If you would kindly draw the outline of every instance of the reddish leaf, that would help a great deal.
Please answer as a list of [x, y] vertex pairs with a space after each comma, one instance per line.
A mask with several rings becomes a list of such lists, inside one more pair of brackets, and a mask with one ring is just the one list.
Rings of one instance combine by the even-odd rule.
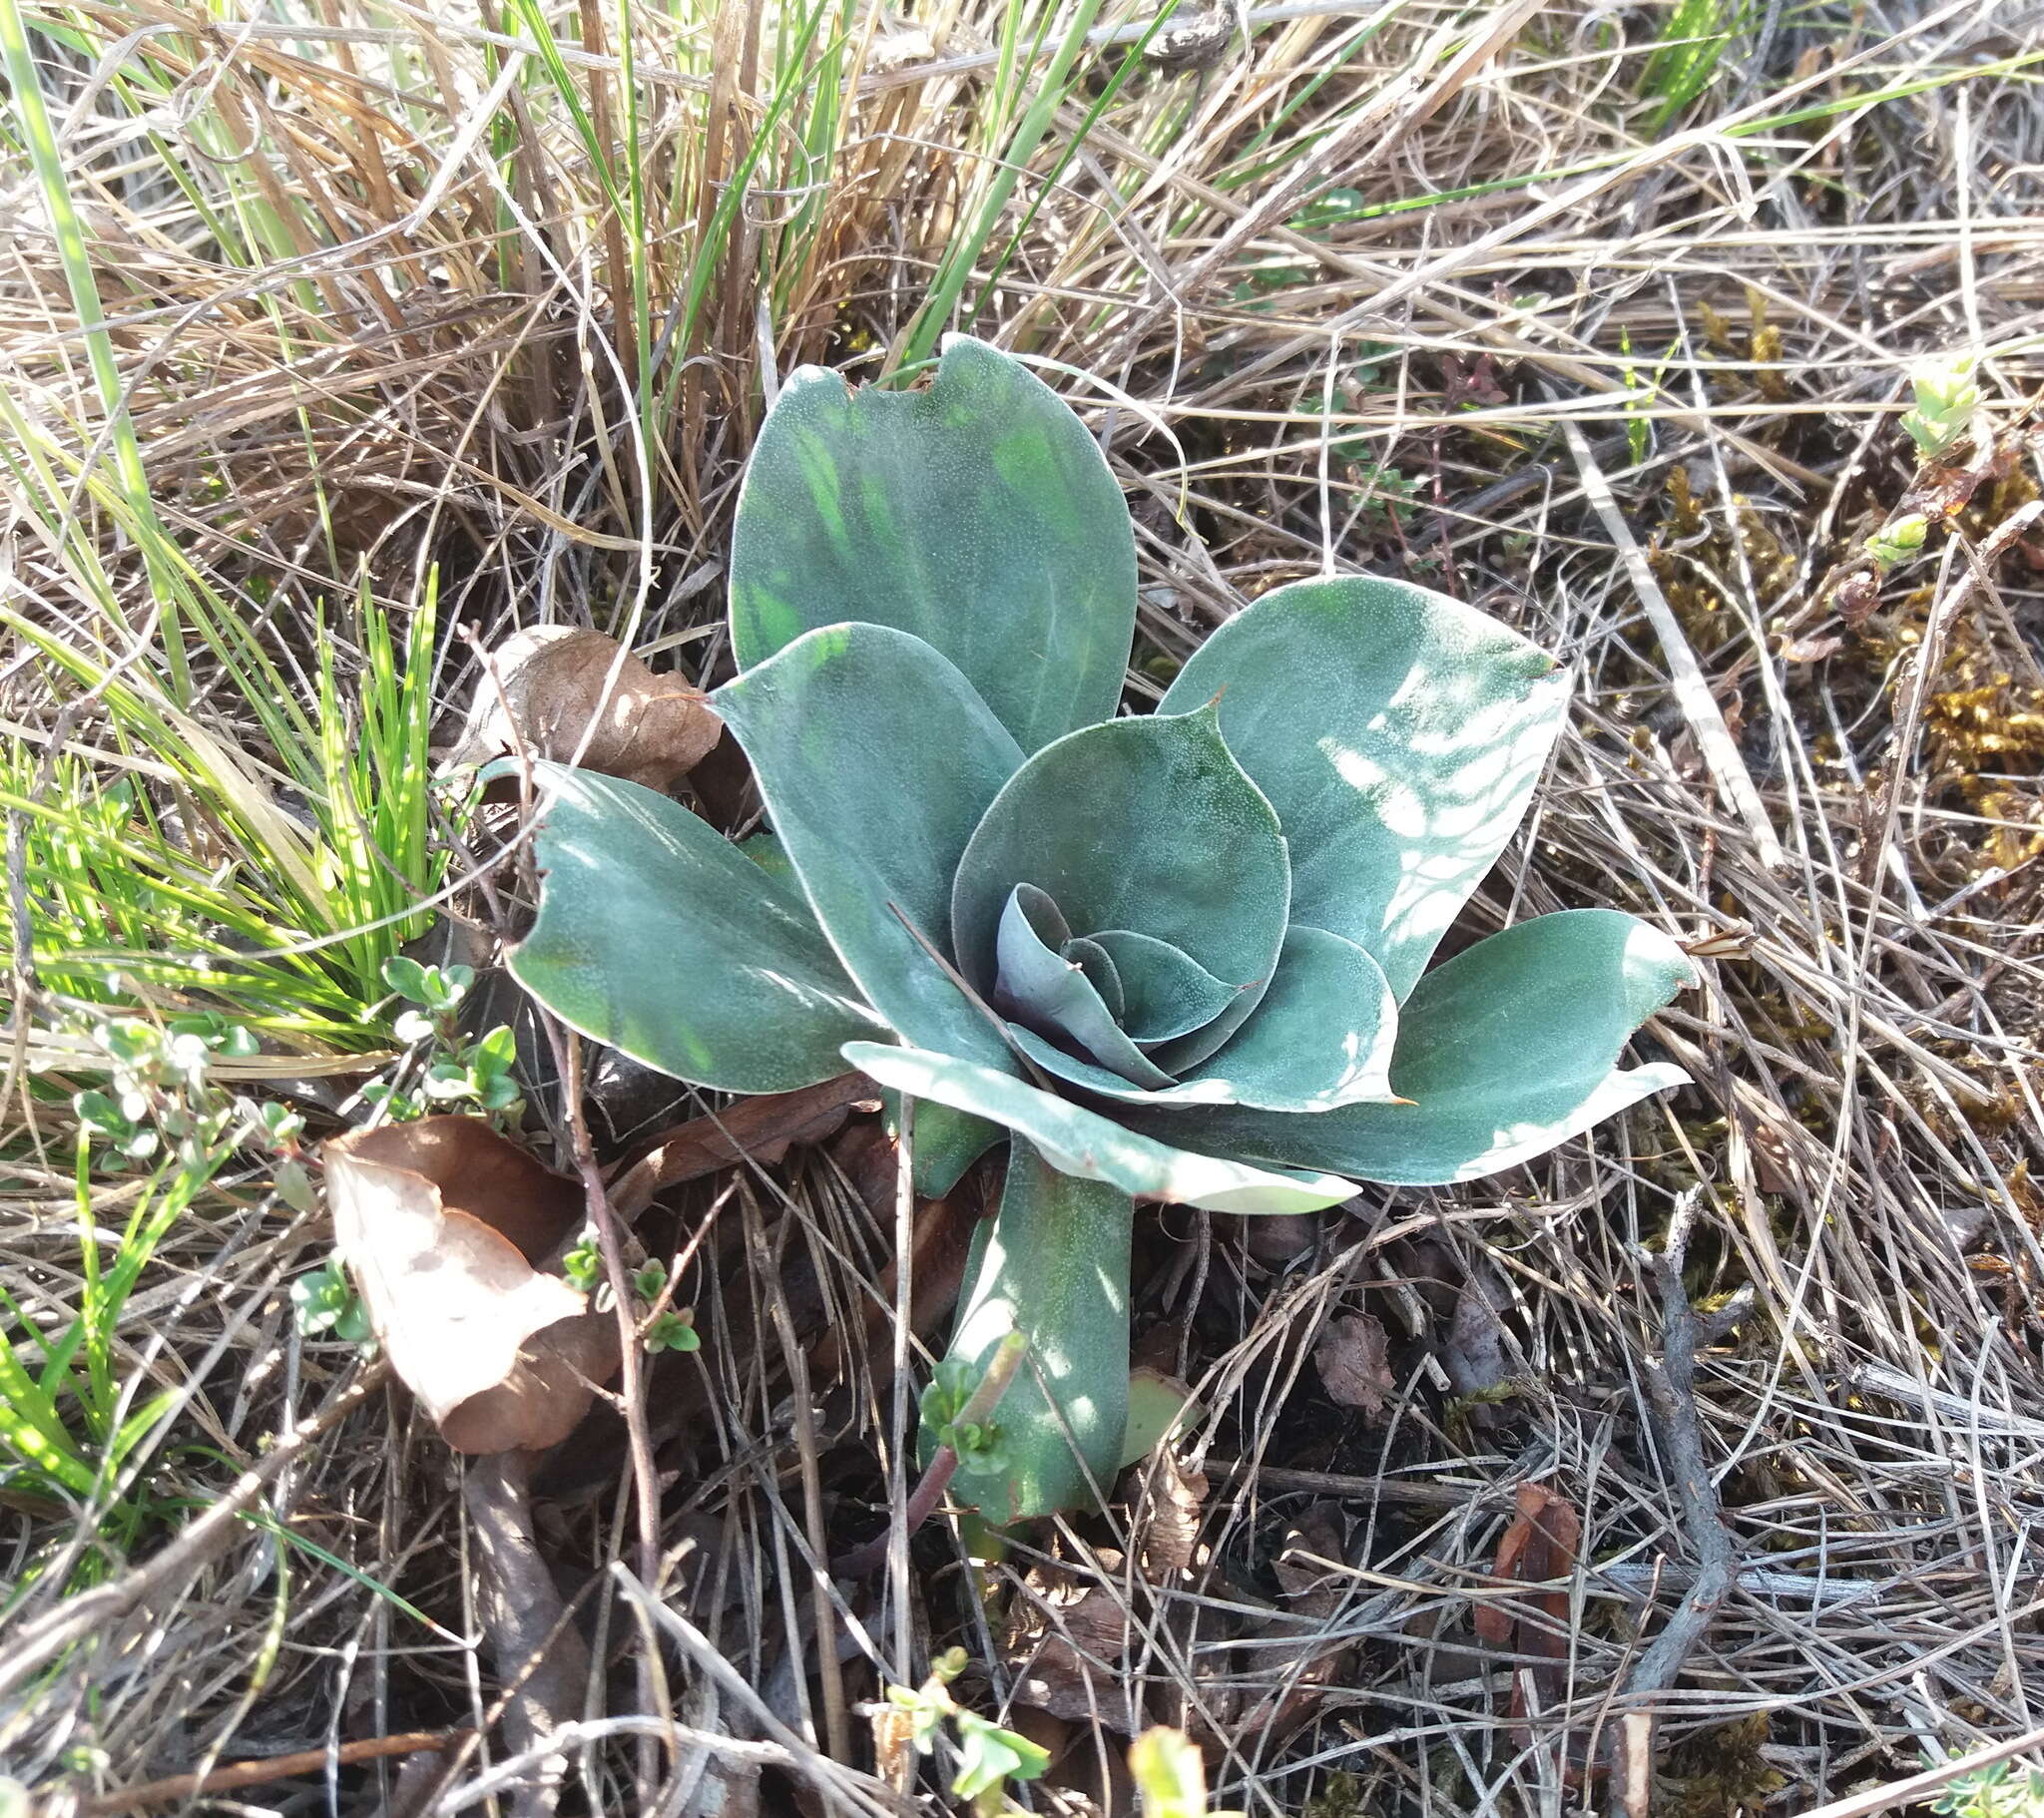
[[[1547, 1584], [1566, 1578], [1573, 1569], [1580, 1540], [1580, 1519], [1570, 1503], [1538, 1485], [1525, 1484], [1517, 1492], [1516, 1513], [1500, 1545], [1493, 1572], [1496, 1585]], [[1526, 1622], [1510, 1603], [1498, 1599], [1478, 1606], [1474, 1622], [1477, 1633], [1490, 1644], [1522, 1653], [1558, 1658], [1566, 1654], [1566, 1636], [1556, 1631], [1568, 1618], [1569, 1595], [1565, 1587], [1545, 1591], [1531, 1602], [1549, 1620], [1545, 1623]]]
[[747, 1158], [767, 1165], [780, 1159], [792, 1142], [816, 1142], [838, 1131], [852, 1106], [875, 1101], [871, 1082], [855, 1072], [796, 1091], [749, 1098], [721, 1112], [680, 1125], [657, 1137], [653, 1146], [618, 1177], [609, 1196], [622, 1217], [635, 1218], [662, 1188], [704, 1175]]

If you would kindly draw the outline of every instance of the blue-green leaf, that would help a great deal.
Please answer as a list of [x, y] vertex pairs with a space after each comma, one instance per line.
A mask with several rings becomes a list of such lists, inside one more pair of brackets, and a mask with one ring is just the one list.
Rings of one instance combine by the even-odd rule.
[[1098, 446], [1063, 401], [1017, 362], [978, 341], [953, 335], [926, 390], [849, 389], [836, 372], [804, 367], [784, 385], [761, 432], [741, 493], [732, 556], [731, 623], [737, 661], [749, 669], [818, 626], [855, 621], [894, 627], [922, 638], [955, 663], [1026, 751], [1114, 713], [1133, 637], [1136, 591], [1133, 533], [1126, 504]]
[[1098, 931], [1090, 938], [1113, 962], [1126, 1001], [1121, 1016], [1125, 1030], [1140, 1044], [1160, 1043], [1184, 1036], [1209, 1024], [1235, 1000], [1239, 989], [1225, 984], [1172, 944], [1124, 929]]
[[[1012, 890], [998, 929], [995, 1005], [1028, 1032], [1068, 1041], [1115, 1077], [1142, 1087], [1169, 1086], [1171, 1078], [1156, 1068], [1121, 1030], [1107, 1001], [1079, 960], [1064, 955], [1076, 945], [1050, 897], [1025, 884]], [[1031, 1053], [1047, 1044], [1030, 1043]], [[1104, 953], [1100, 962], [1112, 969]]]
[[1226, 1082], [1233, 1103], [1278, 1111], [1322, 1112], [1344, 1104], [1392, 1100], [1389, 1073], [1398, 1020], [1397, 1006], [1380, 968], [1360, 946], [1320, 929], [1294, 924], [1288, 931], [1270, 990], [1244, 1027], [1191, 1077], [1200, 1082]]
[[1086, 1178], [1106, 1181], [1137, 1197], [1234, 1212], [1305, 1211], [1340, 1202], [1356, 1190], [1350, 1182], [1321, 1173], [1269, 1170], [1168, 1146], [1008, 1076], [963, 1060], [906, 1048], [856, 1041], [844, 1047], [844, 1058], [882, 1085], [919, 1099], [930, 1099], [1000, 1124], [1031, 1140], [1056, 1169]]
[[998, 1032], [903, 924], [903, 916], [942, 954], [951, 950], [951, 881], [968, 839], [990, 802], [1022, 761], [1019, 748], [955, 667], [920, 639], [879, 625], [838, 625], [809, 633], [717, 691], [712, 700], [750, 758], [773, 827], [819, 922], [852, 979], [893, 1028], [912, 1041], [999, 1067], [1013, 1066]]
[[1346, 1104], [1395, 1100], [1388, 1081], [1398, 1013], [1380, 969], [1358, 946], [1323, 931], [1295, 926], [1288, 931], [1271, 989], [1244, 1029], [1185, 1080], [1145, 1080], [1070, 1056], [1024, 1030], [1010, 1028], [1018, 1047], [1043, 1070], [1096, 1096], [1139, 1107], [1239, 1105], [1280, 1112], [1321, 1112]]
[[847, 978], [797, 890], [745, 857], [739, 849], [678, 803], [637, 784], [542, 761], [533, 766], [544, 793], [534, 851], [543, 878], [538, 916], [529, 935], [509, 956], [510, 971], [530, 993], [568, 1025], [676, 1078], [724, 1091], [767, 1094], [811, 1085], [842, 1072], [841, 1043], [885, 1028]]
[[1566, 712], [1566, 683], [1552, 658], [1490, 617], [1428, 590], [1385, 579], [1345, 578], [1296, 583], [1271, 592], [1216, 632], [1183, 668], [1158, 710], [1178, 713], [1216, 698], [1228, 745], [1275, 805], [1292, 852], [1292, 918], [1353, 940], [1378, 960], [1400, 1001], [1411, 990], [1438, 942], [1518, 825]]
[[1188, 714], [1116, 719], [1072, 733], [1029, 758], [994, 798], [958, 865], [952, 921], [960, 965], [981, 989], [992, 984], [1000, 916], [1015, 885], [1028, 883], [1049, 894], [1077, 935], [1130, 929], [1174, 945], [1229, 986], [1264, 988], [1283, 939], [1290, 888], [1285, 843], [1270, 804], [1229, 753], [1211, 709]]
[[[997, 1125], [930, 1101], [915, 1106], [911, 1139], [913, 1190], [921, 1197], [936, 1198], [949, 1193], [975, 1161], [996, 1143], [1006, 1139], [1007, 1132]], [[881, 1095], [886, 1130], [898, 1139], [901, 1128], [901, 1095], [885, 1090]]]
[[1651, 926], [1618, 911], [1590, 909], [1541, 916], [1483, 940], [1426, 975], [1402, 1008], [1389, 1078], [1408, 1105], [1358, 1104], [1319, 1114], [1292, 1115], [1228, 1108], [1202, 1113], [1130, 1112], [1131, 1121], [1164, 1139], [1294, 1165], [1334, 1168], [1370, 1180], [1395, 1184], [1443, 1184], [1481, 1177], [1535, 1157], [1648, 1095], [1687, 1083], [1687, 1074], [1666, 1063], [1619, 1071], [1617, 1060], [1631, 1032], [1696, 979], [1695, 968], [1677, 944]]
[[1006, 1461], [998, 1476], [959, 1468], [953, 1494], [999, 1525], [1091, 1504], [1088, 1476], [1105, 1492], [1116, 1477], [1127, 1411], [1129, 1376], [1129, 1270], [1134, 1201], [1120, 1188], [1053, 1168], [1025, 1139], [1012, 1143], [1002, 1200], [971, 1260], [949, 1354], [981, 1373], [1008, 1332], [1019, 1330], [1030, 1340], [1021, 1368], [992, 1416]]

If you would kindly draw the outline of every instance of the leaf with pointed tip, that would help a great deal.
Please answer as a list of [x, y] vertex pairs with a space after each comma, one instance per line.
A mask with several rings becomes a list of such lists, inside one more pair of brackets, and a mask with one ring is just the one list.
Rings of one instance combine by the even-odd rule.
[[1157, 1086], [1133, 1084], [1127, 1077], [1093, 1061], [1067, 1053], [1021, 1025], [1009, 1024], [1010, 1036], [1024, 1055], [1046, 1073], [1091, 1095], [1119, 1102], [1147, 1106], [1227, 1105], [1235, 1102], [1226, 1081], [1177, 1082], [1162, 1074]]
[[507, 963], [522, 986], [570, 1027], [665, 1073], [698, 1085], [740, 1093], [778, 1093], [814, 1084], [842, 1072], [841, 1043], [885, 1028], [848, 979], [797, 889], [759, 866], [685, 807], [642, 786], [556, 763], [534, 763], [543, 798], [533, 848], [543, 881], [537, 919]]
[[1189, 1034], [1213, 1021], [1236, 999], [1237, 988], [1224, 984], [1178, 948], [1165, 941], [1124, 929], [1098, 931], [1089, 938], [1112, 960], [1124, 994], [1123, 1026], [1139, 1044], [1156, 1044]]
[[953, 1481], [954, 1495], [999, 1525], [1086, 1506], [1095, 1500], [1087, 1478], [1106, 1492], [1117, 1472], [1129, 1403], [1129, 1260], [1134, 1208], [1130, 1195], [1114, 1186], [1054, 1168], [1024, 1139], [1012, 1143], [1002, 1200], [972, 1259], [948, 1356], [982, 1373], [1008, 1332], [1019, 1330], [1030, 1340], [1020, 1368], [992, 1416], [1005, 1460], [999, 1473], [974, 1472], [963, 1461]]
[[1294, 925], [1288, 932], [1270, 991], [1244, 1028], [1194, 1075], [1154, 1086], [1072, 1057], [1024, 1030], [1012, 1031], [1020, 1048], [1045, 1071], [1096, 1096], [1139, 1107], [1238, 1105], [1278, 1112], [1323, 1112], [1349, 1103], [1394, 1101], [1388, 1078], [1398, 1013], [1380, 969], [1358, 946], [1323, 931]]
[[1388, 982], [1374, 960], [1359, 945], [1320, 929], [1294, 923], [1288, 930], [1270, 989], [1244, 1027], [1191, 1077], [1201, 1082], [1226, 1082], [1233, 1103], [1281, 1112], [1319, 1113], [1345, 1104], [1394, 1100], [1388, 1077], [1399, 1015]]
[[1478, 1178], [1537, 1156], [1652, 1093], [1688, 1083], [1683, 1070], [1663, 1063], [1619, 1071], [1617, 1059], [1633, 1031], [1697, 979], [1693, 963], [1667, 935], [1622, 912], [1589, 908], [1534, 918], [1477, 943], [1426, 975], [1401, 1010], [1390, 1082], [1410, 1105], [1361, 1104], [1299, 1116], [1228, 1108], [1195, 1114], [1131, 1113], [1132, 1122], [1164, 1140], [1187, 1141], [1285, 1164], [1335, 1168], [1368, 1180], [1405, 1185], [1444, 1184]]
[[1114, 713], [1130, 653], [1136, 605], [1134, 539], [1127, 506], [1098, 446], [1069, 408], [1017, 361], [976, 340], [950, 336], [929, 387], [917, 390], [848, 389], [840, 375], [820, 368], [801, 368], [783, 386], [760, 433], [740, 494], [732, 553], [731, 624], [737, 661], [749, 669], [816, 627], [850, 621], [889, 626], [922, 638], [957, 666], [1027, 752]]
[[1092, 1112], [971, 1062], [903, 1047], [853, 1041], [843, 1050], [845, 1059], [885, 1087], [989, 1119], [1032, 1140], [1055, 1168], [1087, 1178], [1106, 1181], [1137, 1197], [1243, 1213], [1315, 1210], [1350, 1197], [1355, 1190], [1351, 1182], [1320, 1173], [1265, 1169], [1171, 1147], [1136, 1134]]
[[1292, 918], [1353, 940], [1378, 960], [1400, 1001], [1411, 990], [1438, 942], [1517, 827], [1566, 712], [1566, 683], [1553, 658], [1482, 612], [1403, 582], [1357, 577], [1295, 583], [1270, 592], [1216, 632], [1186, 664], [1158, 709], [1171, 714], [1216, 699], [1228, 745], [1275, 805], [1293, 853]]
[[1174, 945], [1230, 986], [1264, 986], [1282, 943], [1290, 890], [1285, 843], [1270, 804], [1231, 756], [1210, 709], [1189, 714], [1112, 720], [1074, 732], [1030, 757], [994, 798], [959, 862], [951, 920], [960, 966], [982, 990], [993, 981], [1000, 916], [1015, 885], [1028, 882], [1048, 894], [1077, 934], [1133, 929]]
[[1018, 884], [1003, 911], [997, 936], [996, 1006], [1019, 1023], [1021, 1033], [1064, 1039], [1118, 1079], [1148, 1087], [1169, 1086], [1171, 1078], [1156, 1068], [1120, 1029], [1106, 1000], [1081, 965], [1047, 944], [1054, 939], [1067, 949], [1073, 945], [1061, 915], [1045, 893]]
[[950, 954], [950, 883], [969, 838], [991, 800], [1021, 763], [1021, 752], [962, 675], [932, 647], [903, 632], [854, 623], [812, 631], [715, 692], [716, 708], [750, 758], [774, 830], [823, 929], [851, 977], [894, 1029], [913, 1041], [1001, 1068], [1013, 1065], [992, 1024], [903, 925], [903, 916], [943, 954]]

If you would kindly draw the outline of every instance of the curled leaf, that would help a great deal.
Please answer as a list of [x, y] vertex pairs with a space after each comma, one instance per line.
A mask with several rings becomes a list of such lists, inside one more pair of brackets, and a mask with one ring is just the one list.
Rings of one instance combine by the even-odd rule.
[[518, 753], [569, 762], [664, 792], [711, 751], [722, 732], [722, 720], [680, 677], [660, 676], [602, 632], [550, 624], [517, 631], [490, 655], [494, 678], [485, 675], [454, 760], [479, 765], [499, 756]]
[[351, 1134], [325, 1145], [325, 1169], [337, 1249], [349, 1265], [374, 1330], [395, 1369], [457, 1452], [478, 1453], [552, 1447], [578, 1425], [598, 1385], [618, 1364], [618, 1330], [612, 1316], [594, 1313], [566, 1280], [535, 1267], [579, 1227], [583, 1212], [582, 1190], [478, 1119], [441, 1117]]

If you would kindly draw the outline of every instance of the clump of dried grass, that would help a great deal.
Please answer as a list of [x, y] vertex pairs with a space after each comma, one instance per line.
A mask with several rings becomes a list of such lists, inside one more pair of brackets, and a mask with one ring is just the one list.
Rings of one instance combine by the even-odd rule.
[[[1530, 831], [1479, 901], [1481, 924], [1588, 901], [1622, 903], [1705, 946], [1711, 984], [1651, 1034], [1698, 1083], [1516, 1175], [1454, 1192], [1380, 1194], [1305, 1228], [1153, 1218], [1139, 1235], [1138, 1346], [1195, 1383], [1205, 1414], [1133, 1503], [976, 1576], [934, 1535], [907, 1591], [816, 1586], [812, 1565], [872, 1531], [903, 1406], [889, 1389], [892, 1205], [848, 1154], [694, 1190], [675, 1231], [709, 1230], [692, 1293], [725, 1311], [700, 1361], [655, 1379], [669, 1580], [657, 1604], [622, 1578], [633, 1532], [615, 1434], [600, 1431], [540, 1489], [539, 1540], [613, 1673], [592, 1688], [570, 1776], [595, 1804], [744, 1809], [766, 1771], [861, 1807], [883, 1798], [854, 1758], [827, 1762], [829, 1716], [962, 1640], [990, 1709], [1061, 1660], [1066, 1715], [1016, 1715], [1066, 1753], [1053, 1802], [1126, 1797], [1108, 1725], [1161, 1717], [1210, 1742], [1221, 1802], [1272, 1811], [1559, 1809], [1640, 1710], [1658, 1717], [1660, 1794], [1672, 1810], [1796, 1809], [2032, 1729], [2044, 1672], [2035, 1641], [2038, 1228], [2038, 603], [2028, 540], [1974, 564], [2036, 488], [2032, 453], [1851, 633], [1820, 589], [1911, 481], [1893, 419], [1911, 355], [1984, 344], [1995, 410], [2021, 429], [2040, 292], [2037, 114], [2009, 7], [1767, 9], [1732, 35], [1702, 97], [1671, 116], [1641, 85], [1659, 12], [1269, 7], [1177, 69], [1084, 62], [1002, 208], [988, 207], [1031, 89], [994, 9], [955, 8], [929, 32], [863, 13], [793, 115], [775, 112], [771, 17], [635, 13], [629, 90], [609, 15], [554, 22], [558, 70], [502, 76], [541, 14], [360, 5], [246, 25], [130, 0], [69, 11], [67, 153], [136, 425], [165, 523], [281, 651], [302, 644], [306, 605], [357, 576], [402, 610], [438, 562], [450, 623], [592, 622], [713, 674], [723, 526], [763, 386], [797, 358], [911, 349], [928, 284], [967, 264], [979, 328], [1051, 363], [1098, 424], [1137, 502], [1145, 587], [1139, 691], [1247, 596], [1335, 560], [1424, 578], [1508, 618], [1576, 664], [1583, 697]], [[491, 1728], [507, 1665], [481, 1651], [474, 1538], [447, 1460], [403, 1408], [374, 1397], [270, 1466], [216, 1552], [110, 1562], [123, 1615], [11, 1690], [5, 1752], [42, 1776], [80, 1742], [106, 1751], [102, 1784], [396, 1731]], [[218, 1456], [180, 1455], [174, 1478], [201, 1505], [350, 1380], [344, 1355], [291, 1335], [278, 1291], [305, 1238], [225, 1204], [158, 1260], [131, 1326]], [[1745, 1287], [1753, 1306], [1699, 1361], [1693, 1414], [1739, 1566], [1735, 1589], [1673, 1689], [1627, 1694], [1627, 1676], [1691, 1585], [1703, 1549], [1647, 1391], [1664, 1338], [1648, 1259], [1681, 1202], [1696, 1207], [1686, 1294], [1706, 1312]], [[1559, 1664], [1527, 1679], [1470, 1635], [1519, 1485], [1531, 1481], [1581, 1518]], [[23, 202], [0, 358], [53, 445], [88, 446], [67, 294]], [[1333, 1319], [1377, 1318], [1395, 1387], [1375, 1415], [1331, 1404], [1312, 1360]], [[91, 642], [74, 563], [16, 517], [13, 573], [28, 610]], [[63, 1295], [42, 1225], [62, 1217], [60, 1184], [28, 1178], [9, 1202], [8, 1277]], [[16, 719], [74, 738], [67, 691], [25, 657], [8, 673]], [[242, 258], [193, 198], [280, 217]], [[201, 660], [202, 711], [259, 751], [250, 711]], [[389, 1801], [401, 1770], [371, 1764], [338, 1781], [348, 1810]], [[131, 605], [150, 578], [77, 504]], [[507, 1779], [462, 1755], [436, 1810]], [[54, 1518], [14, 1512], [24, 1562]]]

